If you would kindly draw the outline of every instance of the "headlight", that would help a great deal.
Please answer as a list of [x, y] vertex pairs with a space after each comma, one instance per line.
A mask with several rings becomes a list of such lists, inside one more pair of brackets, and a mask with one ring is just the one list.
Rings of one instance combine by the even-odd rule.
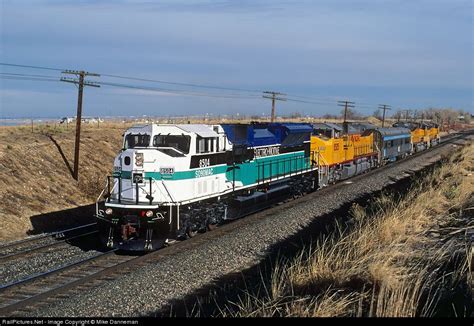
[[141, 167], [143, 166], [143, 153], [135, 153], [135, 165]]
[[146, 216], [147, 217], [152, 217], [153, 215], [153, 211], [149, 210], [148, 211], [147, 210], [145, 214]]
[[105, 211], [105, 212], [107, 215], [111, 215], [113, 212], [112, 208], [107, 208]]

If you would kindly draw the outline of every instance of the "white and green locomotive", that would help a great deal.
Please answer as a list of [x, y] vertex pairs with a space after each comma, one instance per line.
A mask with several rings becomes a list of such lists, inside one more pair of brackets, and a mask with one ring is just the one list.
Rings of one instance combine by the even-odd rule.
[[96, 212], [102, 241], [109, 247], [133, 250], [150, 250], [158, 248], [171, 241], [193, 236], [197, 233], [210, 229], [226, 220], [234, 219], [253, 212], [290, 196], [298, 196], [317, 188], [317, 166], [311, 161], [310, 148], [311, 125], [294, 123], [254, 123], [244, 124], [203, 125], [199, 124], [167, 125], [154, 124], [132, 127], [125, 132], [122, 151], [115, 157], [113, 174], [108, 177], [107, 186], [100, 198], [105, 200], [98, 201]]

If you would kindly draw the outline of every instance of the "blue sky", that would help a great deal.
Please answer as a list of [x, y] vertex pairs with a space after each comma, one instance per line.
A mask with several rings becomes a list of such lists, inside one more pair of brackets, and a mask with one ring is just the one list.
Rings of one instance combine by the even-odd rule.
[[[73, 69], [82, 69], [93, 72], [255, 90], [273, 90], [287, 93], [291, 96], [311, 97], [312, 104], [290, 101], [277, 103], [277, 111], [282, 114], [293, 112], [315, 115], [340, 112], [335, 100], [349, 99], [356, 102], [357, 111], [371, 114], [379, 103], [389, 104], [396, 108], [453, 107], [473, 112], [473, 2], [469, 0], [317, 0], [272, 1], [252, 0], [181, 1], [82, 0], [1, 0], [1, 33], [0, 62]], [[201, 96], [190, 96], [105, 86], [85, 89], [84, 115], [116, 115], [261, 114], [270, 112], [270, 102], [252, 93], [255, 98], [221, 98]], [[0, 79], [0, 117], [48, 117], [74, 115], [76, 103], [76, 90], [73, 84]], [[0, 66], [0, 73], [44, 74], [59, 77], [59, 72], [24, 69]], [[97, 81], [122, 83], [152, 87], [186, 89], [182, 87], [100, 77]], [[185, 88], [189, 91], [202, 93], [223, 94], [221, 90]]]

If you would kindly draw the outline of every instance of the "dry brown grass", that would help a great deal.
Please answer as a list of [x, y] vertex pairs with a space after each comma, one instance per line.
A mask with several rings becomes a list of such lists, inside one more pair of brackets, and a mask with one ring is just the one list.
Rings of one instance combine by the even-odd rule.
[[80, 156], [80, 166], [79, 183], [73, 179], [66, 164], [53, 140], [57, 143], [71, 167], [73, 167], [74, 135], [74, 126], [44, 125], [35, 125], [33, 133], [30, 126], [8, 127], [0, 127], [0, 220], [2, 224], [0, 231], [0, 241], [24, 237], [31, 228], [30, 218], [33, 216], [93, 203], [100, 191], [105, 177], [112, 169], [113, 159], [121, 146], [122, 140], [122, 134], [126, 127], [121, 124], [101, 124], [99, 129], [96, 125], [84, 125], [82, 131], [82, 138]]
[[[471, 220], [465, 217], [468, 211], [474, 209], [474, 145], [472, 144], [449, 159], [448, 163], [437, 169], [417, 185], [400, 200], [385, 196], [376, 199], [368, 211], [357, 205], [351, 211], [352, 227], [339, 226], [336, 232], [319, 240], [313, 248], [302, 251], [301, 255], [291, 261], [279, 261], [273, 272], [270, 283], [265, 289], [263, 298], [250, 293], [237, 304], [237, 316], [295, 316], [316, 317], [339, 316], [375, 316], [379, 317], [432, 316], [443, 289], [470, 279], [472, 253], [470, 247], [465, 247], [463, 264], [457, 264], [454, 271], [442, 271], [443, 266], [452, 259], [453, 253], [462, 249], [465, 244], [459, 236], [468, 229], [474, 227]], [[224, 309], [223, 316], [233, 309]], [[459, 315], [460, 311], [450, 311]]]

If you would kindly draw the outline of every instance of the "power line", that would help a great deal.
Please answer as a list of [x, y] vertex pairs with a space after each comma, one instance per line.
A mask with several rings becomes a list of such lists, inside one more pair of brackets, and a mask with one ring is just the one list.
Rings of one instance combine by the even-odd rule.
[[[94, 84], [106, 86], [125, 88], [158, 92], [178, 95], [189, 96], [196, 96], [217, 98], [254, 99], [260, 98], [260, 96], [243, 95], [235, 94], [223, 94], [223, 95], [207, 93], [201, 93], [191, 92], [183, 90], [176, 90], [161, 88], [155, 88], [151, 87], [130, 85], [117, 83], [101, 82], [95, 82]], [[36, 75], [31, 75], [15, 74], [11, 76], [8, 74], [0, 73], [0, 79], [22, 80], [27, 81], [39, 81], [58, 82], [62, 81], [60, 79], [53, 77], [48, 76], [42, 77], [33, 77]], [[67, 82], [66, 77], [62, 80]]]
[[337, 100], [336, 97], [332, 97], [314, 96], [305, 96], [293, 93], [289, 93], [288, 92], [289, 96], [296, 98], [300, 98], [304, 100], [319, 101], [329, 101], [332, 103], [333, 103]]
[[[184, 90], [180, 90], [161, 88], [143, 86], [139, 86], [127, 84], [104, 82], [95, 82], [99, 85], [122, 88], [149, 91], [160, 93], [187, 96], [192, 96], [216, 98], [237, 99], [258, 99], [262, 97], [255, 95], [226, 94], [219, 94], [201, 93], [191, 92]], [[60, 80], [53, 77], [47, 76], [43, 78], [37, 77], [30, 78], [29, 76], [44, 76], [42, 75], [32, 75], [16, 74], [12, 77], [7, 74], [0, 73], [0, 79], [22, 80], [29, 81], [59, 82]], [[334, 105], [334, 102], [330, 101], [308, 101], [291, 98], [286, 98], [287, 101], [292, 102], [322, 106]]]
[[60, 82], [60, 80], [56, 78], [54, 79], [38, 78], [28, 77], [14, 76], [10, 76], [0, 75], [0, 79], [18, 80], [31, 81], [41, 81], [56, 82]]
[[[226, 94], [197, 93], [184, 90], [139, 86], [127, 84], [106, 82], [97, 82], [99, 85], [123, 88], [142, 90], [164, 93], [188, 96], [196, 96], [217, 98], [256, 99], [261, 97], [256, 95]], [[7, 79], [37, 81], [61, 81], [53, 76], [39, 75], [15, 74], [11, 73], [0, 73], [0, 78]], [[326, 105], [333, 105], [334, 101], [307, 101], [298, 99], [294, 99], [293, 96], [286, 98], [287, 101], [307, 104]], [[35, 78], [27, 78], [31, 76]]]
[[140, 81], [159, 83], [173, 85], [190, 87], [211, 89], [226, 90], [246, 92], [257, 93], [261, 93], [261, 90], [249, 89], [237, 88], [225, 87], [210, 85], [190, 83], [179, 82], [175, 82], [160, 80], [149, 79], [136, 77], [123, 76], [107, 74], [102, 74], [102, 76], [107, 77], [124, 79]]
[[302, 103], [309, 104], [326, 105], [334, 105], [335, 101], [330, 102], [330, 101], [325, 102], [313, 101], [307, 101], [290, 98], [287, 98], [287, 101]]
[[99, 85], [102, 85], [116, 87], [127, 88], [140, 90], [153, 91], [162, 93], [166, 93], [179, 95], [208, 97], [217, 98], [224, 98], [247, 99], [254, 99], [261, 98], [258, 96], [245, 95], [233, 94], [223, 94], [223, 95], [207, 93], [201, 93], [191, 92], [184, 90], [177, 90], [171, 89], [150, 87], [142, 86], [138, 86], [125, 84], [105, 82], [98, 82]]
[[[251, 93], [262, 93], [262, 90], [255, 89], [237, 88], [219, 86], [194, 83], [180, 82], [176, 82], [163, 80], [151, 79], [139, 77], [127, 76], [111, 74], [102, 74], [100, 76], [105, 77], [122, 79], [140, 81], [148, 82], [165, 84], [179, 86], [199, 88], [242, 92]], [[289, 101], [310, 104], [333, 104], [335, 100], [334, 101], [327, 97], [304, 96], [302, 95], [289, 93], [289, 96], [293, 98]], [[0, 65], [15, 67], [50, 70], [55, 71], [64, 71], [64, 69], [54, 68], [50, 67], [4, 63], [0, 63]], [[359, 103], [358, 107], [370, 109], [376, 106], [376, 104], [372, 104], [366, 103]], [[187, 90], [167, 90], [170, 92], [181, 92]], [[231, 96], [227, 95], [223, 98], [233, 98], [234, 94]], [[208, 95], [195, 95], [198, 96], [210, 96]], [[210, 97], [218, 97], [216, 94]], [[303, 100], [298, 100], [298, 98], [305, 99]], [[111, 82], [109, 86], [112, 86]], [[113, 86], [119, 85], [117, 84]]]
[[28, 68], [36, 69], [49, 70], [58, 71], [62, 71], [65, 69], [54, 68], [41, 66], [23, 65], [7, 63], [1, 63], [0, 61], [0, 65], [7, 66], [17, 67]]
[[[101, 72], [101, 76], [106, 77], [124, 79], [130, 80], [150, 82], [157, 83], [180, 86], [181, 86], [210, 89], [224, 90], [233, 91], [245, 92], [256, 93], [261, 93], [261, 90], [251, 89], [238, 88], [226, 87], [211, 85], [192, 83], [180, 82], [176, 82], [161, 80], [151, 79], [138, 77], [117, 75], [111, 74], [102, 74]], [[0, 65], [7, 66], [27, 68], [37, 69], [41, 69], [57, 71], [63, 71], [66, 69], [63, 69], [48, 67], [28, 65], [24, 65], [5, 63], [0, 63]]]
[[[221, 94], [203, 93], [191, 92], [187, 90], [183, 90], [163, 88], [140, 86], [127, 84], [106, 82], [97, 82], [98, 85], [122, 88], [150, 91], [160, 93], [187, 96], [193, 96], [214, 98], [235, 99], [259, 99], [261, 96], [253, 95], [231, 94]], [[30, 81], [59, 82], [60, 80], [55, 77], [43, 75], [30, 75], [24, 74], [0, 73], [0, 79]], [[293, 96], [287, 97], [285, 101], [312, 105], [325, 106], [333, 105], [334, 101], [309, 101], [292, 98]], [[367, 108], [370, 109], [371, 107], [362, 105], [357, 107]]]
[[[248, 93], [262, 93], [262, 90], [254, 89], [239, 88], [227, 87], [205, 84], [182, 82], [178, 82], [129, 76], [110, 74], [101, 74], [102, 77], [114, 78], [154, 83], [158, 83], [178, 86], [198, 88], [219, 90], [220, 91], [232, 91]], [[153, 89], [151, 88], [115, 83], [110, 82], [107, 86], [121, 87], [158, 91], [176, 94], [180, 94], [192, 96], [202, 96], [222, 98], [245, 98], [238, 94], [224, 94], [226, 95], [212, 94], [194, 93], [184, 89], [183, 90], [175, 89]], [[287, 99], [288, 101], [308, 104], [331, 105], [336, 101], [328, 97], [307, 96], [289, 93]], [[26, 65], [0, 62], [0, 65], [5, 66], [23, 68], [38, 69], [54, 71], [64, 71], [64, 69], [42, 66]], [[7, 75], [21, 77], [37, 77], [36, 81], [47, 81], [38, 78], [54, 78], [53, 76], [20, 74], [10, 73], [3, 73], [0, 78], [7, 79], [27, 80], [29, 79], [7, 78]], [[376, 108], [377, 104], [372, 104], [365, 102], [358, 102], [358, 107], [368, 109]], [[106, 85], [104, 81], [102, 85]], [[259, 98], [259, 96], [255, 96], [255, 98]]]
[[31, 77], [38, 77], [53, 78], [57, 78], [54, 76], [48, 75], [44, 75], [28, 74], [10, 73], [8, 73], [0, 72], [0, 75], [9, 75], [14, 76]]

